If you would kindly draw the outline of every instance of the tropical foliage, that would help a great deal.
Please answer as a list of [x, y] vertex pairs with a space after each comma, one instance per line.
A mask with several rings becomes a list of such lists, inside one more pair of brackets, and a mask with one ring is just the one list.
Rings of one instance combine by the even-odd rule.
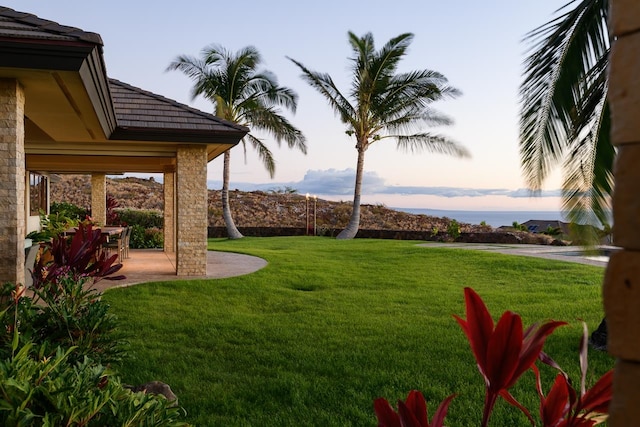
[[469, 155], [466, 149], [444, 136], [421, 131], [421, 127], [427, 125], [446, 125], [451, 123], [451, 119], [433, 110], [430, 106], [435, 101], [456, 97], [461, 93], [449, 84], [442, 74], [429, 70], [398, 72], [399, 62], [406, 54], [413, 37], [409, 32], [390, 39], [381, 49], [376, 50], [372, 33], [368, 33], [360, 37], [349, 31], [348, 38], [353, 54], [351, 58], [352, 85], [348, 94], [341, 93], [328, 74], [312, 71], [299, 62], [290, 58], [302, 71], [302, 78], [325, 97], [331, 107], [346, 126], [346, 133], [356, 139], [356, 148], [358, 153], [352, 214], [348, 226], [336, 237], [346, 239], [355, 237], [359, 226], [361, 193], [365, 153], [373, 143], [387, 139], [396, 140], [398, 148], [412, 152], [427, 151], [465, 157]]
[[568, 211], [571, 222], [610, 225], [609, 212], [613, 181], [612, 170], [615, 151], [610, 139], [610, 112], [606, 97], [609, 83], [607, 74], [610, 46], [607, 23], [609, 0], [573, 0], [558, 10], [555, 18], [530, 32], [525, 39], [531, 44], [525, 64], [525, 74], [521, 89], [520, 150], [522, 167], [529, 187], [538, 191], [554, 167], [561, 163], [563, 175], [563, 209]]
[[33, 289], [27, 290], [21, 285], [5, 284], [0, 287], [0, 392], [2, 396], [0, 408], [0, 424], [7, 427], [20, 426], [187, 426], [182, 420], [185, 412], [173, 401], [151, 394], [135, 393], [121, 383], [114, 370], [113, 364], [120, 362], [124, 354], [124, 342], [118, 330], [115, 316], [109, 312], [109, 306], [91, 286], [95, 279], [117, 271], [120, 266], [101, 256], [100, 237], [90, 225], [81, 224], [71, 243], [63, 236], [56, 238], [50, 250], [53, 254], [48, 262], [41, 261], [38, 278]]
[[[465, 287], [466, 319], [454, 315], [468, 339], [480, 373], [484, 377], [485, 387], [484, 409], [481, 426], [487, 427], [498, 396], [502, 397], [505, 401], [522, 411], [534, 427], [536, 422], [529, 410], [517, 401], [509, 391], [526, 371], [531, 369], [536, 377], [536, 387], [540, 400], [540, 419], [543, 427], [587, 427], [594, 426], [605, 420], [612, 397], [612, 386], [613, 370], [609, 371], [598, 380], [591, 389], [587, 390], [585, 384], [587, 372], [587, 330], [585, 324], [581, 347], [580, 358], [582, 374], [581, 379], [581, 389], [579, 394], [573, 387], [566, 373], [562, 371], [555, 361], [542, 351], [547, 338], [557, 327], [566, 325], [566, 322], [546, 321], [523, 330], [521, 316], [510, 311], [505, 311], [495, 326], [492, 317], [480, 296], [472, 288]], [[451, 401], [456, 395], [449, 395], [439, 406], [430, 424], [425, 399], [420, 392], [412, 390], [405, 402], [399, 400], [397, 414], [384, 398], [375, 399], [374, 406], [380, 427], [412, 426], [419, 427], [442, 427]], [[542, 390], [541, 375], [535, 363], [538, 360], [560, 371], [546, 397]]]
[[[297, 94], [287, 87], [279, 86], [275, 75], [268, 71], [261, 71], [257, 68], [263, 63], [259, 52], [252, 46], [246, 47], [234, 53], [219, 46], [210, 46], [203, 49], [201, 58], [183, 55], [179, 56], [169, 65], [168, 69], [181, 71], [195, 82], [192, 92], [193, 98], [202, 95], [214, 104], [215, 113], [218, 117], [243, 126], [249, 126], [255, 131], [263, 131], [273, 136], [278, 144], [285, 140], [289, 148], [296, 148], [306, 154], [307, 150], [305, 139], [302, 133], [281, 114], [280, 107], [295, 113], [297, 105]], [[229, 185], [230, 151], [224, 153], [222, 200], [223, 212], [229, 238], [241, 238], [242, 235], [235, 226], [229, 205]], [[271, 177], [275, 176], [275, 161], [272, 153], [266, 144], [252, 132], [243, 137], [242, 144], [245, 154], [247, 142], [255, 149]]]

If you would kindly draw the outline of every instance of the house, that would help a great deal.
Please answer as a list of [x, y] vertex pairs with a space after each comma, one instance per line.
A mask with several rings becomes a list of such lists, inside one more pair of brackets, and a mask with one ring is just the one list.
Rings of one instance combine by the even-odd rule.
[[523, 226], [531, 233], [544, 233], [550, 230], [557, 230], [560, 232], [556, 234], [569, 235], [570, 231], [569, 226], [571, 224], [558, 220], [529, 220], [521, 224]]
[[103, 43], [100, 35], [64, 25], [0, 6], [0, 281], [17, 283], [24, 280], [24, 250], [26, 233], [39, 228], [38, 209], [48, 210], [49, 177], [53, 174], [79, 173], [91, 175], [93, 217], [99, 224], [106, 221], [106, 175], [130, 173], [164, 173], [165, 251], [175, 252], [177, 276], [206, 275], [207, 198], [206, 177], [207, 163], [235, 145], [247, 134], [248, 129], [163, 97], [107, 77], [103, 54]]

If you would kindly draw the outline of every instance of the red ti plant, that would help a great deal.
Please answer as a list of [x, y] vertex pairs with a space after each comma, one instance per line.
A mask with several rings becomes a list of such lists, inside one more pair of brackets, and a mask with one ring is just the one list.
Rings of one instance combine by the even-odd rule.
[[472, 288], [464, 288], [467, 320], [454, 315], [468, 339], [479, 370], [485, 380], [486, 385], [483, 418], [481, 426], [486, 427], [496, 401], [499, 396], [503, 398], [512, 405], [520, 409], [529, 419], [531, 423], [535, 424], [531, 414], [509, 393], [508, 389], [513, 386], [524, 372], [533, 367], [541, 353], [546, 338], [558, 327], [567, 322], [551, 321], [544, 322], [540, 325], [534, 324], [524, 332], [520, 315], [507, 310], [495, 326], [491, 316], [486, 306], [478, 294]]
[[584, 331], [581, 343], [580, 364], [582, 373], [580, 394], [577, 393], [563, 372], [557, 374], [554, 383], [546, 398], [542, 392], [539, 370], [534, 369], [537, 380], [537, 388], [540, 398], [540, 417], [544, 427], [590, 427], [596, 425], [605, 419], [612, 396], [613, 369], [609, 371], [599, 379], [591, 389], [586, 390], [585, 384], [587, 367], [587, 349], [588, 334], [585, 323], [583, 323]]
[[374, 407], [378, 423], [378, 427], [443, 427], [444, 419], [447, 413], [449, 405], [455, 394], [448, 396], [438, 407], [430, 423], [429, 421], [426, 402], [422, 394], [418, 391], [412, 390], [409, 394], [405, 402], [398, 400], [398, 412], [395, 412], [387, 400], [383, 398], [379, 398], [374, 401]]
[[122, 268], [122, 264], [116, 263], [117, 253], [109, 257], [101, 248], [106, 239], [99, 229], [94, 229], [91, 223], [81, 223], [70, 242], [65, 236], [59, 236], [53, 239], [51, 243], [46, 244], [45, 251], [50, 251], [50, 256], [41, 256], [32, 273], [33, 285], [36, 289], [48, 284], [56, 285], [58, 278], [72, 275], [77, 279], [89, 277], [95, 282], [103, 278], [110, 280], [120, 280], [125, 276], [110, 276]]

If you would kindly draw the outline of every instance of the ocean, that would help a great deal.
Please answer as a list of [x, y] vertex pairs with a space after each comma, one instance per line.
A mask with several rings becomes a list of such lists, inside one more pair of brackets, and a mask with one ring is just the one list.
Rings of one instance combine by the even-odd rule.
[[519, 223], [523, 223], [529, 220], [556, 220], [565, 221], [561, 213], [556, 211], [476, 211], [454, 210], [399, 208], [393, 207], [392, 209], [399, 211], [415, 214], [421, 214], [438, 217], [445, 217], [456, 220], [462, 223], [479, 224], [483, 221], [488, 225], [495, 227], [506, 226], [511, 226], [515, 220]]

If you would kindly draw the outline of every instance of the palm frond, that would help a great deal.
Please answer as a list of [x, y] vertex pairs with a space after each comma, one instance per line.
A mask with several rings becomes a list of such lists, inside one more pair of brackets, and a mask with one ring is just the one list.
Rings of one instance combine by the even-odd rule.
[[[570, 136], [576, 134], [572, 126], [575, 118], [576, 107], [588, 83], [585, 79], [589, 72], [603, 57], [608, 56], [609, 45], [607, 23], [608, 0], [574, 0], [559, 10], [564, 12], [556, 18], [529, 33], [525, 39], [532, 42], [531, 55], [525, 60], [525, 78], [520, 88], [521, 104], [520, 137], [520, 149], [521, 161], [526, 180], [531, 188], [538, 190], [552, 168], [562, 160], [567, 150], [571, 145]], [[567, 10], [573, 3], [577, 3], [574, 9]]]
[[355, 113], [354, 108], [338, 89], [332, 79], [329, 75], [312, 71], [299, 62], [291, 58], [286, 57], [302, 70], [302, 78], [311, 86], [324, 96], [336, 114], [338, 114], [343, 123], [351, 123]]
[[275, 171], [276, 167], [275, 160], [272, 153], [267, 146], [261, 140], [250, 134], [245, 136], [245, 137], [257, 152], [258, 156], [267, 171], [272, 179], [275, 175]]
[[281, 115], [272, 107], [255, 107], [246, 110], [244, 116], [248, 123], [254, 123], [252, 131], [266, 131], [274, 137], [279, 146], [283, 139], [287, 144], [289, 148], [295, 148], [306, 154], [307, 152], [306, 139], [303, 134], [288, 121], [285, 117]]
[[471, 156], [467, 149], [456, 142], [444, 136], [435, 134], [425, 133], [410, 135], [389, 135], [388, 138], [397, 138], [397, 146], [399, 149], [413, 153], [417, 153], [422, 151], [426, 151], [434, 153], [450, 155], [462, 158], [467, 158]]

